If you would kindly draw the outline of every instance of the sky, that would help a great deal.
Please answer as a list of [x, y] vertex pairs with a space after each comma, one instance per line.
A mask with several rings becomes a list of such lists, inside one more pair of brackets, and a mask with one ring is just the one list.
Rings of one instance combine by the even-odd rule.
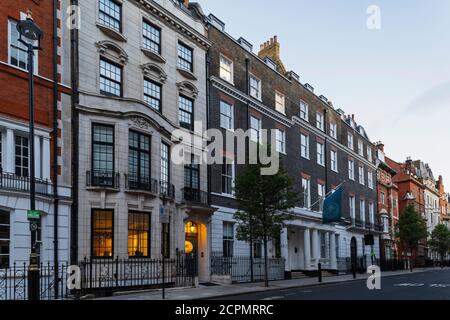
[[[335, 108], [341, 108], [348, 114], [355, 114], [355, 120], [364, 127], [373, 142], [382, 141], [385, 145], [386, 155], [399, 162], [405, 161], [408, 156], [429, 163], [436, 179], [442, 174], [449, 192], [450, 189], [450, 1], [444, 0], [313, 0], [279, 0], [275, 1], [239, 0], [198, 0], [206, 14], [213, 13], [226, 24], [225, 31], [236, 39], [242, 36], [253, 44], [255, 53], [262, 43], [277, 35], [281, 46], [281, 56], [287, 70], [292, 70], [299, 74], [301, 83], [310, 83], [318, 96], [322, 94], [332, 101]], [[367, 28], [367, 21], [371, 15], [367, 13], [368, 7], [374, 5], [380, 9], [380, 29]]]

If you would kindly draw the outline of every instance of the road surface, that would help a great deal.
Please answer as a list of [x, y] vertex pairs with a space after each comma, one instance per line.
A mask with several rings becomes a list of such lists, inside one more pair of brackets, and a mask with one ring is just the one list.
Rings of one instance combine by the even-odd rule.
[[442, 270], [436, 270], [417, 273], [407, 273], [400, 275], [381, 278], [381, 290], [368, 290], [365, 280], [323, 285], [263, 292], [220, 298], [220, 300], [405, 300], [450, 300], [450, 268]]

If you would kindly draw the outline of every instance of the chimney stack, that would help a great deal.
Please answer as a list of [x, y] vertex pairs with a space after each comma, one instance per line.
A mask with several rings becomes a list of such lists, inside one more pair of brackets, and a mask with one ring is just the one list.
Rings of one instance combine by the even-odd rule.
[[278, 41], [278, 37], [274, 36], [260, 46], [260, 50], [258, 54], [259, 58], [263, 59], [268, 58], [275, 62], [277, 66], [277, 71], [284, 75], [285, 73], [286, 75], [286, 70], [281, 60], [280, 53], [280, 44]]

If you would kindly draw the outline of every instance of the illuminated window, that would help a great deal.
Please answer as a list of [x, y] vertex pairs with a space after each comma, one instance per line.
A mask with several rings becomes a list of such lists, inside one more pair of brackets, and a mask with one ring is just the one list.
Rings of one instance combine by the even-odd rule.
[[93, 210], [92, 215], [92, 256], [97, 258], [106, 257], [113, 257], [113, 218], [114, 212], [111, 210]]
[[149, 257], [150, 230], [150, 215], [147, 213], [142, 213], [130, 212], [128, 215], [128, 255], [131, 257]]

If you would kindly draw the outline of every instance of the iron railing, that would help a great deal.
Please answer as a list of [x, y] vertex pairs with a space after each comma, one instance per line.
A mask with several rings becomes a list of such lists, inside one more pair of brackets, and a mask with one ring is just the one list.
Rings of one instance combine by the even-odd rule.
[[125, 174], [125, 184], [126, 184], [125, 188], [129, 190], [142, 191], [150, 192], [156, 194], [158, 193], [158, 181], [155, 179], [153, 179], [148, 176], [144, 176]]
[[[0, 189], [7, 190], [15, 191], [30, 192], [30, 186], [31, 178], [27, 176], [28, 177], [19, 176], [13, 173], [2, 172], [0, 169]], [[50, 181], [46, 179], [39, 179], [35, 178], [35, 189], [37, 194], [48, 195], [52, 194], [51, 185]]]
[[160, 181], [159, 183], [160, 189], [160, 194], [162, 195], [166, 195], [167, 198], [171, 199], [175, 199], [175, 187], [174, 185], [167, 182]]
[[[242, 256], [224, 257], [221, 252], [213, 252], [211, 260], [211, 274], [219, 276], [230, 276], [232, 283], [244, 283], [264, 281], [265, 274], [264, 267], [264, 258], [254, 258], [252, 259], [248, 256]], [[285, 259], [281, 258], [268, 258], [268, 276], [269, 280], [285, 280]], [[253, 270], [253, 280], [252, 277], [252, 268]]]
[[86, 171], [86, 181], [87, 187], [102, 187], [116, 189], [120, 189], [120, 174], [113, 171], [97, 170], [91, 171]]
[[203, 205], [207, 205], [208, 203], [208, 197], [207, 192], [198, 189], [190, 188], [183, 188], [182, 191], [183, 197], [183, 201], [187, 202], [191, 202], [198, 203]]
[[[93, 258], [89, 259], [85, 258], [79, 265], [81, 270], [81, 292], [85, 293], [98, 291], [111, 292], [118, 290], [140, 289], [147, 288], [160, 287], [164, 284], [167, 287], [186, 287], [195, 285], [196, 270], [196, 259], [182, 255], [172, 258], [162, 258], [156, 259], [148, 258], [112, 259], [99, 259]], [[164, 271], [164, 280], [163, 277], [163, 269]]]
[[[70, 293], [67, 286], [67, 263], [63, 263], [58, 266], [56, 270], [54, 265], [50, 263], [40, 263], [40, 300], [68, 299]], [[28, 300], [28, 265], [25, 263], [21, 264], [15, 263], [10, 267], [0, 269], [0, 300]], [[58, 276], [55, 280], [55, 270]]]

